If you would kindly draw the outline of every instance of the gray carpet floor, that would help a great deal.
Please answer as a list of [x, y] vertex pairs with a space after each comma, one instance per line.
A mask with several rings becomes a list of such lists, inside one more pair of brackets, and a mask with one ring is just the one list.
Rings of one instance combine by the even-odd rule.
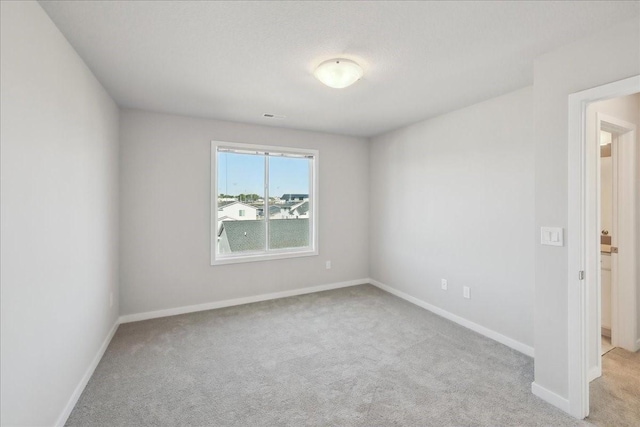
[[533, 363], [531, 358], [369, 285], [353, 287], [282, 299], [121, 325], [67, 422], [71, 426], [576, 426], [589, 424], [572, 418], [531, 394]]
[[590, 413], [588, 420], [597, 426], [606, 427], [635, 427], [640, 426], [640, 352], [632, 353], [620, 348], [614, 348], [602, 357], [602, 376], [590, 383]]

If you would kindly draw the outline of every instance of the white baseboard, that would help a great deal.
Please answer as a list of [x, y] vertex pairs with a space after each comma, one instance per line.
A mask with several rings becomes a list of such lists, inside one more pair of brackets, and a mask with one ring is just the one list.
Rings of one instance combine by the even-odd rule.
[[335, 283], [297, 289], [286, 291], [265, 294], [248, 297], [225, 300], [193, 305], [133, 314], [124, 315], [120, 317], [120, 323], [126, 323], [176, 315], [208, 310], [233, 306], [288, 297], [341, 288], [370, 283], [368, 278], [360, 279]]
[[636, 352], [640, 350], [640, 340], [639, 338], [636, 342], [635, 349]]
[[62, 412], [54, 425], [58, 427], [63, 427], [72, 411], [103, 356], [117, 329], [119, 325], [119, 321], [117, 319], [113, 326], [107, 335], [101, 346], [85, 372], [79, 383], [72, 394]]
[[551, 404], [568, 413], [569, 413], [569, 400], [539, 385], [535, 382], [533, 382], [531, 388], [534, 395]]
[[421, 300], [373, 279], [367, 279], [370, 283], [383, 290], [399, 297], [436, 314], [447, 319], [507, 346], [528, 356], [534, 357], [534, 348], [480, 325]]

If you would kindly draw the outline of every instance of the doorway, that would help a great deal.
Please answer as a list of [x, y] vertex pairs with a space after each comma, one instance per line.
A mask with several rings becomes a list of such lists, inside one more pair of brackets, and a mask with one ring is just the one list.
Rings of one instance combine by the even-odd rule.
[[[602, 316], [608, 310], [611, 322], [612, 345], [638, 351], [640, 324], [637, 311], [639, 297], [637, 275], [638, 210], [638, 192], [640, 188], [638, 170], [637, 128], [640, 123], [639, 105], [635, 104], [635, 115], [630, 118], [623, 117], [615, 110], [598, 109], [598, 104], [615, 103], [614, 98], [622, 98], [640, 92], [640, 75], [574, 94], [569, 97], [569, 210], [568, 233], [569, 277], [568, 289], [569, 297], [569, 400], [569, 412], [580, 419], [588, 416], [590, 407], [589, 397], [590, 381], [602, 375]], [[602, 228], [601, 193], [601, 150], [609, 133], [611, 137], [611, 180], [618, 185], [612, 186], [611, 199], [617, 198], [617, 212], [611, 214], [611, 222]], [[603, 257], [606, 266], [606, 256], [610, 256], [610, 303], [603, 308]]]
[[599, 150], [597, 204], [599, 239], [600, 245], [597, 280], [588, 281], [590, 318], [589, 333], [590, 362], [589, 379], [589, 420], [597, 425], [633, 425], [640, 420], [640, 353], [636, 354], [637, 348], [637, 308], [636, 257], [637, 227], [636, 208], [638, 149], [637, 129], [640, 124], [640, 93], [592, 103], [588, 106], [586, 123], [587, 143], [595, 139], [596, 146]]
[[598, 269], [593, 280], [587, 281], [589, 295], [589, 382], [602, 375], [601, 355], [617, 346], [631, 352], [637, 351], [637, 304], [636, 263], [637, 220], [635, 216], [635, 208], [637, 188], [637, 124], [640, 120], [639, 107], [640, 95], [635, 94], [589, 104], [587, 108], [587, 143], [594, 140], [599, 152], [597, 158], [597, 223], [599, 251], [596, 251]]

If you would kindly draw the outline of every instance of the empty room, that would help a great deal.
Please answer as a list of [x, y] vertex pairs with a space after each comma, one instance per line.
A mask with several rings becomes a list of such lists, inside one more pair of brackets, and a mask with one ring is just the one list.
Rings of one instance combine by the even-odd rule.
[[1, 426], [640, 426], [640, 72], [640, 1], [0, 1], [1, 330], [0, 421]]

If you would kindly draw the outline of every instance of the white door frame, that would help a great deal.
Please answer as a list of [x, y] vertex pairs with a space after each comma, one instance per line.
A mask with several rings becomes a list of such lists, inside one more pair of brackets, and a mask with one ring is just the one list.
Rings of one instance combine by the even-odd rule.
[[586, 113], [587, 105], [593, 102], [629, 95], [640, 92], [640, 75], [569, 95], [568, 160], [568, 230], [567, 237], [568, 259], [568, 397], [570, 414], [580, 419], [589, 415], [589, 383], [588, 379], [589, 361], [589, 315], [588, 282], [594, 280], [599, 283], [600, 240], [598, 199], [599, 147], [594, 144], [587, 144], [586, 131]]

